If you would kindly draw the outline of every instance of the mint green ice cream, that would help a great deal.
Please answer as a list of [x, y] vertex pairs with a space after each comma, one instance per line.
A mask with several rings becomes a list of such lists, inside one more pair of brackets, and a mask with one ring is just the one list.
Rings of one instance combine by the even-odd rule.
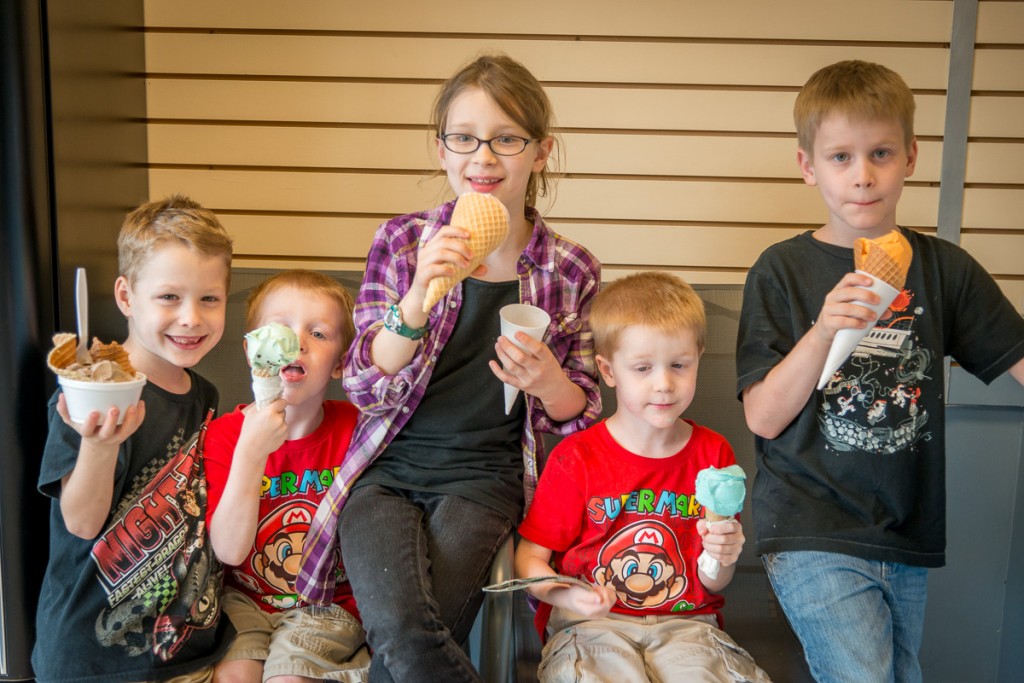
[[709, 467], [698, 472], [696, 479], [696, 500], [707, 509], [721, 516], [732, 517], [739, 513], [742, 508], [745, 496], [745, 473], [739, 465], [731, 465], [721, 469]]
[[299, 343], [297, 337], [291, 328], [279, 323], [270, 323], [251, 331], [245, 335], [247, 356], [251, 367], [254, 372], [258, 371], [276, 373], [280, 368], [293, 362], [297, 359], [299, 352]]

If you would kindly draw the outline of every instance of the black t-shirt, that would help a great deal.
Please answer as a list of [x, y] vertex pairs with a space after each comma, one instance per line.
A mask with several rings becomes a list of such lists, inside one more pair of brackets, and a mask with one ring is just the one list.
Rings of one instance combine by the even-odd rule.
[[525, 408], [522, 399], [516, 402], [510, 415], [505, 415], [503, 385], [488, 367], [488, 361], [496, 358], [494, 347], [500, 332], [499, 310], [503, 305], [518, 302], [518, 281], [491, 283], [469, 278], [463, 283], [463, 302], [452, 336], [439, 356], [423, 398], [413, 415], [384, 451], [357, 481], [356, 486], [377, 484], [398, 488], [456, 494], [494, 509], [513, 520], [519, 520], [522, 508], [522, 452], [520, 440]]
[[[776, 439], [756, 438], [757, 472], [752, 495], [758, 553], [792, 550], [818, 550], [927, 567], [944, 565], [945, 537], [944, 357], [948, 355], [985, 382], [990, 382], [1024, 357], [1024, 321], [989, 275], [964, 250], [951, 243], [903, 229], [914, 253], [906, 284], [890, 308], [822, 391], [813, 391], [799, 415]], [[789, 353], [814, 322], [830, 289], [853, 267], [852, 250], [819, 242], [808, 232], [767, 249], [750, 270], [745, 287], [737, 347], [738, 392], [760, 380]]]
[[50, 530], [50, 555], [37, 610], [37, 640], [31, 661], [38, 681], [70, 683], [162, 680], [212, 665], [222, 656], [234, 632], [227, 619], [220, 619], [219, 594], [223, 569], [213, 554], [205, 528], [206, 486], [200, 447], [206, 421], [218, 403], [214, 386], [191, 371], [192, 387], [186, 394], [173, 394], [148, 383], [142, 392], [148, 414], [142, 425], [119, 449], [111, 514], [98, 538], [85, 540], [68, 533], [60, 509], [61, 479], [75, 467], [81, 437], [61, 421], [55, 409], [58, 390], [49, 402], [49, 433], [42, 460], [38, 490], [51, 497]]

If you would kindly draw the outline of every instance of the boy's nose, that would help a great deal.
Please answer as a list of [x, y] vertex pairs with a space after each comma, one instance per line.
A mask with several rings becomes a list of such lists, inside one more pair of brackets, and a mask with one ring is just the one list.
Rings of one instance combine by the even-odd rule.
[[874, 180], [874, 174], [871, 165], [865, 161], [862, 161], [855, 165], [855, 176], [854, 181], [857, 187], [869, 187], [873, 186]]
[[179, 322], [183, 326], [191, 328], [199, 326], [202, 322], [202, 318], [199, 306], [197, 303], [184, 302], [180, 309]]

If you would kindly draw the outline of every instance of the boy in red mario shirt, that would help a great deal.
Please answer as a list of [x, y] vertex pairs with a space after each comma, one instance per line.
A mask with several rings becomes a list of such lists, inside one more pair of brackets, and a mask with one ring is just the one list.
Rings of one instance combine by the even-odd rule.
[[[595, 298], [591, 313], [598, 367], [605, 382], [616, 390], [617, 408], [613, 417], [566, 438], [552, 451], [528, 514], [519, 529], [522, 539], [516, 553], [516, 572], [519, 577], [539, 577], [556, 573], [580, 578], [592, 584], [590, 588], [562, 583], [535, 583], [527, 589], [543, 602], [537, 614], [538, 628], [547, 639], [539, 671], [541, 682], [591, 680], [749, 681], [763, 683], [770, 679], [720, 628], [721, 591], [730, 581], [745, 540], [739, 520], [726, 521], [709, 532], [694, 494], [697, 472], [709, 466], [720, 468], [736, 463], [732, 448], [720, 434], [680, 417], [693, 400], [706, 327], [703, 303], [690, 286], [672, 275], [644, 272], [612, 283]], [[702, 548], [723, 565], [716, 578], [708, 577], [696, 564]]]
[[314, 271], [293, 270], [276, 274], [252, 290], [247, 301], [247, 327], [251, 330], [273, 322], [290, 327], [299, 340], [299, 356], [280, 370], [284, 396], [263, 407], [251, 403], [213, 421], [206, 432], [205, 453], [209, 492], [208, 518], [212, 548], [226, 566], [223, 609], [239, 633], [215, 671], [216, 681], [271, 683], [275, 681], [365, 681], [370, 659], [354, 599], [339, 556], [333, 565], [338, 579], [332, 605], [308, 606], [296, 596], [295, 582], [305, 540], [318, 506], [345, 457], [359, 411], [348, 401], [324, 400], [330, 381], [340, 379], [343, 358], [354, 336], [351, 296], [338, 281]]

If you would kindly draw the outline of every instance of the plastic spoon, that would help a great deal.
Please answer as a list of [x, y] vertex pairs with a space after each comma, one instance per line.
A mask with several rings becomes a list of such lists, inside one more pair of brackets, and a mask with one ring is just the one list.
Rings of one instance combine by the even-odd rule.
[[77, 268], [75, 294], [78, 341], [78, 345], [76, 349], [76, 358], [78, 363], [83, 365], [92, 364], [92, 359], [88, 350], [88, 292], [85, 268]]

